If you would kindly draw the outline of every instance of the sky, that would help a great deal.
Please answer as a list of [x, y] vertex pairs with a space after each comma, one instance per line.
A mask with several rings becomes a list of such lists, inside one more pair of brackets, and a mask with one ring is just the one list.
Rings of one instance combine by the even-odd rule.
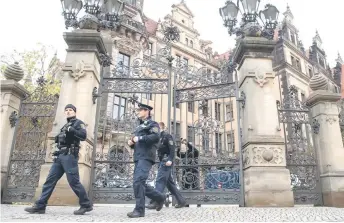
[[[57, 51], [58, 57], [64, 60], [67, 46], [64, 41], [62, 36], [65, 31], [64, 22], [60, 0], [27, 0], [5, 1], [1, 3], [2, 9], [7, 9], [0, 12], [1, 29], [0, 42], [0, 55], [9, 53], [15, 49], [20, 51], [34, 49], [37, 42], [53, 46]], [[339, 52], [344, 59], [344, 43], [343, 39], [344, 33], [343, 19], [341, 19], [344, 7], [344, 0], [261, 0], [260, 9], [266, 4], [270, 3], [276, 6], [280, 12], [279, 20], [283, 20], [283, 15], [288, 3], [295, 18], [295, 24], [299, 31], [299, 35], [306, 49], [312, 44], [312, 40], [317, 29], [323, 42], [323, 47], [327, 55], [327, 60], [331, 66], [335, 66], [335, 60]], [[224, 6], [226, 0], [184, 0], [194, 15], [195, 28], [199, 31], [202, 39], [211, 40], [213, 43], [213, 49], [219, 53], [223, 53], [234, 46], [234, 37], [229, 36], [221, 18], [219, 14], [219, 8]], [[171, 5], [179, 3], [182, 0], [144, 0], [144, 14], [156, 21], [171, 12]]]

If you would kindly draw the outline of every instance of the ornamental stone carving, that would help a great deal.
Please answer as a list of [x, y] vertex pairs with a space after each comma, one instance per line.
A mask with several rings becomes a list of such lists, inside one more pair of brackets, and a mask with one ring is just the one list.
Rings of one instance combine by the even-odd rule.
[[329, 116], [326, 116], [326, 122], [329, 122], [331, 125], [337, 121], [337, 119], [333, 117]]
[[18, 82], [19, 81], [23, 78], [24, 74], [24, 72], [22, 68], [20, 67], [18, 62], [15, 62], [14, 64], [7, 66], [3, 73], [6, 79], [9, 80], [14, 80]]
[[245, 168], [252, 166], [267, 166], [284, 165], [285, 159], [285, 154], [284, 149], [278, 146], [262, 147], [254, 146], [250, 146], [252, 147], [248, 147], [244, 150], [243, 157], [243, 164]]
[[327, 90], [328, 88], [328, 82], [326, 78], [322, 75], [318, 74], [319, 75], [315, 75], [310, 79], [309, 86], [310, 87], [312, 91], [321, 90]]
[[252, 149], [253, 153], [253, 164], [282, 164], [283, 160], [284, 160], [283, 155], [283, 150], [279, 147], [271, 147], [267, 148], [263, 147], [255, 147]]
[[256, 73], [255, 79], [254, 79], [256, 83], [258, 83], [260, 87], [263, 87], [268, 81], [266, 78], [266, 74], [264, 73]]
[[85, 64], [84, 61], [80, 60], [82, 61], [77, 62], [74, 64], [65, 64], [63, 71], [65, 71], [69, 72], [69, 75], [76, 81], [77, 81], [81, 78], [86, 75], [87, 71], [91, 71], [96, 72], [94, 65], [89, 64]]

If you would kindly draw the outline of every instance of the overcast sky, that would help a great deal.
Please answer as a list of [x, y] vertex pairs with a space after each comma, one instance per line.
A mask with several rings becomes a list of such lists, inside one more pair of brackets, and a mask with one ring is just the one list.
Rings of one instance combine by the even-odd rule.
[[[53, 46], [57, 49], [59, 57], [64, 61], [66, 45], [61, 34], [65, 31], [60, 0], [4, 0], [0, 3], [2, 9], [0, 15], [1, 26], [0, 45], [0, 55], [10, 52], [14, 49], [21, 50], [34, 48], [35, 44], [39, 42]], [[299, 35], [307, 49], [310, 45], [317, 29], [323, 41], [323, 46], [327, 54], [327, 59], [331, 66], [335, 65], [335, 60], [339, 51], [343, 59], [344, 57], [344, 36], [343, 21], [344, 0], [261, 0], [261, 7], [268, 3], [274, 4], [278, 8], [281, 13], [279, 19], [283, 18], [282, 14], [286, 9], [288, 3], [295, 17], [295, 23], [299, 31]], [[234, 38], [229, 36], [220, 16], [217, 10], [224, 5], [226, 0], [185, 0], [194, 15], [195, 27], [201, 35], [201, 38], [213, 41], [213, 50], [222, 53], [234, 46]], [[182, 0], [144, 0], [144, 13], [149, 17], [155, 20], [162, 18], [171, 11], [171, 5], [179, 2]]]

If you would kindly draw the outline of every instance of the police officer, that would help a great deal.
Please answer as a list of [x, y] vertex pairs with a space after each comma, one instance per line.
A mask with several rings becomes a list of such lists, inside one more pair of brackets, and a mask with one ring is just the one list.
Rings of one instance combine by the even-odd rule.
[[79, 179], [78, 162], [78, 157], [80, 145], [80, 141], [85, 141], [87, 136], [85, 125], [82, 121], [76, 118], [76, 107], [69, 103], [65, 108], [65, 114], [67, 118], [67, 123], [62, 128], [59, 134], [55, 137], [55, 141], [59, 150], [54, 152], [52, 155], [56, 157], [45, 182], [43, 186], [41, 197], [35, 203], [34, 207], [25, 208], [26, 212], [44, 214], [49, 199], [59, 179], [66, 173], [68, 182], [72, 189], [79, 199], [80, 209], [73, 212], [76, 215], [82, 215], [86, 212], [93, 211], [93, 206], [89, 199], [85, 190]]
[[[165, 125], [162, 121], [159, 124], [161, 130], [159, 147], [158, 150], [158, 154], [160, 162], [155, 186], [156, 190], [163, 192], [166, 186], [173, 196], [174, 195], [177, 201], [175, 208], [181, 208], [185, 206], [186, 202], [177, 188], [176, 184], [174, 182], [172, 175], [172, 164], [174, 157], [175, 153], [175, 149], [174, 142], [172, 137], [169, 133], [164, 131]], [[155, 202], [151, 201], [149, 205], [145, 206], [149, 209], [153, 209], [157, 206]]]
[[158, 123], [152, 120], [150, 116], [150, 112], [153, 108], [151, 106], [139, 103], [138, 116], [140, 120], [140, 125], [136, 129], [134, 133], [136, 135], [132, 139], [128, 140], [128, 145], [134, 149], [134, 159], [135, 165], [134, 169], [133, 184], [134, 194], [136, 201], [136, 205], [133, 211], [127, 214], [128, 217], [133, 218], [144, 217], [145, 213], [145, 196], [156, 202], [156, 210], [159, 211], [162, 209], [166, 196], [162, 193], [147, 185], [146, 182], [153, 164], [155, 163], [156, 153], [159, 141], [159, 135], [160, 131]]

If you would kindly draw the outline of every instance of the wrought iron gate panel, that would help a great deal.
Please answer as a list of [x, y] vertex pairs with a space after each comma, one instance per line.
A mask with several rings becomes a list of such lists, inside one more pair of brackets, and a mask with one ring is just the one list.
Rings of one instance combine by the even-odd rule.
[[[207, 143], [215, 143], [215, 135], [220, 133], [223, 140], [217, 140], [216, 143], [223, 145], [230, 139], [232, 150], [228, 150], [228, 143], [221, 149], [222, 153], [214, 154], [201, 150], [200, 157], [184, 164], [176, 160], [175, 171], [178, 185], [182, 187], [188, 177], [201, 179], [203, 188], [198, 187], [195, 191], [182, 189], [183, 194], [190, 204], [195, 203], [221, 203], [238, 204], [241, 197], [240, 192], [242, 181], [239, 155], [234, 144], [239, 148], [241, 144], [241, 135], [239, 131], [231, 132], [226, 130], [230, 125], [232, 129], [239, 130], [240, 115], [234, 117], [235, 112], [240, 113], [238, 109], [232, 111], [233, 120], [225, 122], [225, 103], [238, 104], [238, 88], [237, 83], [233, 82], [233, 73], [236, 67], [232, 64], [227, 64], [226, 68], [219, 73], [213, 74], [207, 73], [205, 67], [199, 69], [183, 64], [179, 61], [175, 61], [172, 52], [172, 41], [179, 41], [179, 30], [171, 24], [163, 24], [165, 47], [158, 50], [157, 54], [149, 57], [145, 56], [141, 59], [135, 59], [131, 66], [119, 63], [112, 67], [110, 75], [101, 74], [101, 84], [98, 95], [103, 95], [107, 100], [107, 110], [100, 111], [101, 104], [97, 103], [97, 117], [95, 129], [95, 137], [93, 154], [91, 179], [93, 183], [90, 192], [90, 196], [95, 203], [135, 203], [132, 185], [134, 164], [132, 158], [133, 150], [128, 147], [127, 143], [137, 125], [135, 110], [137, 102], [149, 103], [154, 109], [153, 120], [158, 121], [164, 121], [169, 130], [174, 127], [172, 133], [179, 149], [180, 133], [176, 133], [176, 103], [191, 102], [205, 102], [206, 100], [213, 105], [217, 100], [222, 100], [224, 110], [220, 113], [222, 118], [215, 117], [210, 107], [200, 104], [200, 109], [208, 112], [201, 115], [191, 123], [191, 128], [194, 134], [201, 137], [205, 134], [210, 136]], [[124, 98], [125, 113], [114, 116], [113, 108], [116, 102], [109, 102], [110, 98], [118, 98], [116, 103], [121, 104]], [[152, 169], [148, 183], [154, 186], [155, 177], [157, 172], [157, 164]], [[202, 177], [192, 172], [188, 175], [187, 170], [196, 167]], [[111, 65], [107, 62], [102, 62], [103, 67]], [[104, 61], [110, 61], [106, 57]], [[172, 119], [172, 107], [174, 110]], [[150, 94], [150, 99], [146, 100]], [[181, 120], [186, 123], [189, 121]], [[229, 136], [227, 141], [227, 132]]]
[[48, 90], [49, 86], [45, 84], [47, 82], [41, 77], [38, 81], [38, 86], [32, 94], [26, 96], [26, 98], [22, 100], [18, 118], [16, 122], [15, 130], [8, 168], [6, 183], [2, 199], [5, 203], [18, 202], [30, 202], [34, 198], [36, 187], [38, 186], [41, 166], [45, 163], [47, 144], [47, 135], [51, 130], [55, 116], [58, 99], [58, 95], [49, 95]]
[[241, 199], [241, 175], [239, 146], [234, 146], [242, 144], [237, 142], [241, 140], [240, 127], [240, 120], [234, 117], [234, 113], [239, 113], [236, 95], [238, 88], [235, 82], [233, 64], [228, 63], [217, 73], [209, 73], [205, 67], [199, 68], [186, 65], [178, 61], [174, 74], [174, 89], [175, 93], [174, 108], [174, 135], [177, 135], [176, 123], [178, 122], [176, 112], [177, 103], [179, 106], [180, 117], [186, 117], [182, 122], [187, 124], [182, 127], [188, 129], [182, 140], [178, 143], [175, 164], [175, 177], [182, 194], [186, 199], [189, 204], [239, 204]]
[[319, 126], [316, 120], [311, 120], [310, 115], [310, 109], [302, 102], [298, 98], [298, 92], [295, 86], [291, 85], [288, 90], [288, 94], [284, 96], [282, 103], [277, 102], [279, 121], [284, 124], [285, 133], [286, 155], [286, 160], [287, 168], [289, 169], [291, 178], [291, 184], [294, 194], [294, 200], [295, 204], [311, 204], [318, 205], [322, 204], [322, 197], [320, 183], [320, 179], [317, 162], [316, 153], [314, 146], [312, 132], [316, 133]]
[[[153, 106], [153, 119], [157, 116], [162, 117], [162, 110], [159, 111], [157, 107], [168, 107], [167, 101], [163, 101], [163, 95], [167, 95], [169, 90], [169, 73], [168, 64], [165, 55], [164, 49], [158, 52], [158, 54], [144, 59], [137, 58], [133, 61], [132, 65], [126, 66], [122, 63], [118, 63], [112, 67], [111, 73], [102, 77], [99, 93], [107, 98], [107, 106], [106, 110], [100, 111], [98, 119], [95, 126], [97, 138], [93, 155], [94, 158], [92, 166], [92, 181], [91, 194], [92, 198], [95, 203], [134, 203], [135, 199], [132, 186], [134, 168], [133, 155], [134, 150], [127, 145], [127, 141], [133, 136], [132, 134], [138, 125], [138, 121], [135, 111], [139, 102]], [[153, 186], [157, 172], [157, 165], [153, 165], [147, 183]], [[114, 109], [117, 105], [123, 108], [123, 115], [121, 109]], [[98, 110], [101, 104], [98, 103]], [[111, 97], [113, 101], [110, 101]]]

